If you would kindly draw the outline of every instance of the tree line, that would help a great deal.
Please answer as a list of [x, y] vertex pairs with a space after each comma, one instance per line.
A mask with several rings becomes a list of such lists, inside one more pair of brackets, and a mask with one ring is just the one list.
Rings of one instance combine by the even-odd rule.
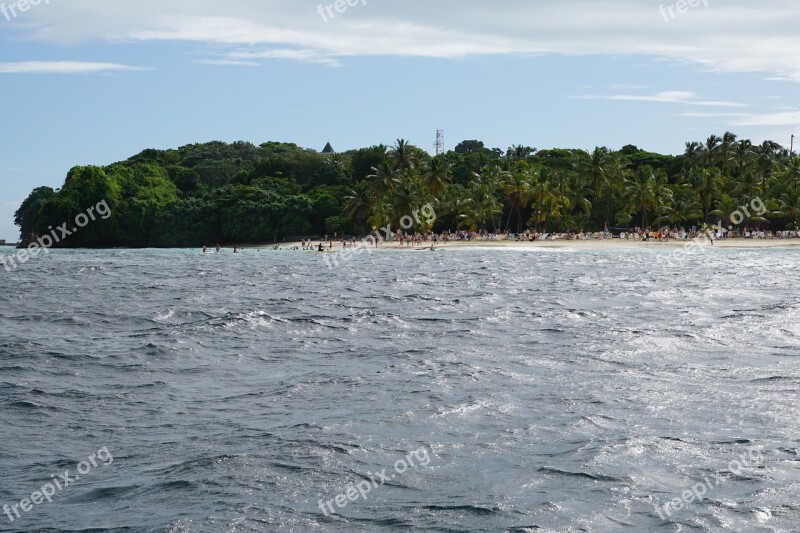
[[629, 144], [617, 152], [601, 146], [589, 151], [574, 149], [539, 150], [523, 145], [491, 150], [478, 140], [466, 140], [447, 153], [434, 156], [400, 138], [392, 147], [380, 145], [339, 153], [322, 153], [285, 143], [269, 142], [256, 146], [248, 142], [194, 144], [171, 150], [148, 149], [127, 160], [104, 167], [86, 166], [72, 168], [60, 190], [42, 186], [33, 190], [14, 215], [23, 242], [44, 234], [104, 199], [115, 215], [95, 222], [63, 243], [75, 247], [163, 247], [196, 246], [208, 243], [255, 243], [329, 234], [363, 235], [388, 225], [396, 228], [403, 217], [426, 205], [434, 205], [438, 219], [418, 221], [415, 231], [462, 229], [521, 232], [528, 228], [548, 232], [599, 231], [606, 227], [690, 226], [716, 222], [731, 223], [729, 216], [758, 196], [769, 209], [762, 216], [752, 212], [743, 224], [774, 229], [796, 229], [800, 211], [800, 159], [775, 142], [754, 144], [729, 132], [700, 142], [687, 142], [684, 153], [676, 156], [647, 152]]

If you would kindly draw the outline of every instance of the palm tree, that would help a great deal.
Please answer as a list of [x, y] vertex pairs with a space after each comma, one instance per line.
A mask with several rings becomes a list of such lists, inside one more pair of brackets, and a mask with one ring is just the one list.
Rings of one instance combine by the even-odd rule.
[[366, 177], [371, 183], [371, 188], [374, 194], [378, 198], [382, 198], [393, 191], [397, 187], [400, 182], [388, 161], [383, 161], [378, 168], [372, 167], [372, 174]]
[[785, 178], [791, 181], [790, 185], [794, 187], [798, 187], [798, 181], [800, 178], [800, 157], [795, 157], [790, 160], [789, 164], [785, 168]]
[[465, 221], [474, 229], [484, 229], [487, 222], [491, 221], [493, 230], [497, 229], [495, 215], [502, 213], [502, 204], [498, 199], [495, 193], [497, 189], [497, 184], [491, 173], [482, 176], [477, 174], [475, 179], [472, 183], [469, 190], [470, 197], [472, 198], [472, 209]]
[[781, 147], [773, 141], [764, 141], [761, 145], [755, 148], [756, 160], [756, 164], [761, 180], [761, 193], [766, 194], [767, 189], [772, 180], [772, 176], [778, 165], [776, 157], [777, 151]]
[[[599, 189], [607, 171], [606, 167], [609, 162], [609, 153], [607, 148], [596, 147], [591, 154], [581, 151], [578, 154], [578, 160], [576, 165], [578, 172], [585, 176], [592, 189], [592, 197], [597, 198]], [[591, 206], [589, 215], [591, 217]]]
[[348, 219], [353, 221], [366, 220], [372, 212], [373, 200], [367, 187], [361, 187], [357, 190], [350, 190], [348, 195], [345, 198], [346, 202], [344, 213]]
[[713, 207], [715, 196], [719, 193], [720, 178], [720, 174], [717, 168], [712, 167], [696, 170], [691, 177], [693, 186], [694, 186], [699, 198], [701, 207], [704, 215], [704, 222], [708, 222], [709, 215]]
[[497, 230], [496, 221], [496, 215], [502, 213], [502, 205], [493, 193], [483, 184], [473, 189], [474, 198], [472, 211], [468, 216], [466, 220], [474, 229], [485, 229], [487, 222], [491, 221], [493, 231]]
[[390, 197], [391, 206], [395, 215], [393, 222], [399, 224], [404, 217], [410, 216], [416, 211], [431, 201], [422, 186], [420, 180], [416, 179], [407, 179], [400, 182], [398, 186], [394, 189]]
[[753, 149], [751, 141], [747, 140], [742, 140], [736, 144], [734, 151], [735, 151], [736, 169], [736, 176], [742, 176], [747, 172], [753, 161]]
[[725, 148], [729, 150], [736, 144], [737, 135], [731, 132], [725, 132], [722, 138], [722, 143]]
[[[664, 170], [675, 168], [674, 161], [659, 162], [657, 170], [643, 164], [633, 173], [627, 166], [632, 163], [638, 165], [646, 159], [634, 157], [635, 151], [612, 152], [600, 146], [589, 152], [577, 150], [548, 150], [543, 153], [522, 145], [512, 146], [504, 156], [497, 152], [483, 152], [467, 157], [455, 154], [430, 158], [400, 138], [381, 164], [373, 163], [372, 173], [345, 195], [345, 216], [362, 224], [366, 219], [396, 221], [397, 217], [410, 214], [424, 202], [438, 201], [440, 214], [447, 213], [449, 221], [459, 227], [491, 228], [523, 231], [526, 223], [539, 229], [558, 219], [571, 227], [578, 225], [601, 226], [603, 222], [627, 225], [632, 220], [645, 226], [663, 222], [680, 224], [717, 221], [717, 216], [727, 227], [733, 213], [748, 214], [739, 207], [758, 197], [775, 217], [785, 217], [787, 224], [796, 224], [800, 218], [796, 198], [800, 189], [800, 157], [795, 157], [776, 143], [769, 141], [756, 145], [727, 131], [721, 138], [713, 134], [703, 143], [687, 142], [685, 153], [677, 159], [683, 168], [673, 177]], [[325, 164], [335, 165], [343, 181], [348, 181], [349, 156], [342, 156], [341, 164], [334, 155]], [[747, 219], [751, 224], [763, 224], [773, 217], [752, 212]], [[462, 185], [452, 184], [457, 174]], [[598, 200], [602, 205], [603, 213], [597, 212]], [[475, 173], [472, 177], [464, 177], [465, 172]], [[370, 153], [370, 161], [380, 161]]]
[[642, 228], [648, 228], [648, 213], [655, 203], [653, 188], [654, 177], [652, 168], [647, 165], [640, 167], [628, 184], [625, 189], [629, 197], [629, 209], [642, 213]]
[[758, 177], [755, 172], [748, 170], [745, 173], [739, 176], [738, 180], [735, 181], [735, 186], [730, 191], [733, 197], [745, 202], [754, 197], [758, 192], [760, 187], [759, 186]]
[[558, 188], [551, 182], [547, 181], [547, 193], [543, 199], [545, 231], [547, 230], [547, 225], [551, 219], [560, 220], [568, 214], [572, 206], [569, 198], [565, 195], [561, 194]]
[[521, 232], [521, 212], [529, 203], [531, 195], [532, 179], [531, 171], [523, 164], [517, 164], [515, 169], [510, 172], [499, 172], [500, 178], [500, 186], [510, 207], [508, 221], [506, 226], [510, 231], [510, 223], [512, 215], [516, 210], [517, 216], [517, 233]]
[[703, 148], [703, 152], [707, 163], [720, 168], [720, 156], [722, 152], [722, 139], [715, 135], [711, 135], [707, 140]]
[[415, 147], [411, 146], [405, 139], [398, 139], [393, 147], [389, 152], [389, 156], [392, 163], [392, 170], [402, 172], [416, 168], [419, 163], [419, 156]]
[[601, 184], [606, 191], [606, 211], [605, 224], [607, 228], [610, 224], [611, 214], [614, 208], [613, 202], [614, 190], [618, 185], [622, 190], [627, 183], [627, 178], [629, 171], [619, 157], [615, 155], [609, 155], [605, 171], [602, 176], [602, 180]]
[[792, 185], [781, 195], [780, 202], [780, 209], [774, 214], [788, 218], [791, 222], [792, 226], [791, 227], [796, 230], [798, 229], [798, 218], [800, 218], [800, 186]]
[[703, 155], [703, 145], [698, 142], [689, 142], [685, 144], [684, 159], [684, 169], [687, 173], [698, 165]]
[[737, 135], [730, 132], [725, 132], [721, 141], [719, 161], [720, 168], [724, 174], [731, 175], [735, 169], [736, 163], [736, 149], [738, 145], [737, 141]]
[[546, 229], [548, 221], [552, 218], [557, 219], [563, 217], [571, 206], [569, 199], [566, 195], [562, 195], [546, 176], [541, 176], [534, 185], [531, 192], [535, 210], [533, 219], [535, 223], [535, 227], [538, 232], [540, 224], [544, 223]]
[[669, 181], [665, 172], [661, 171], [656, 175], [655, 175], [652, 183], [653, 201], [654, 212], [656, 217], [661, 217], [668, 206], [672, 203], [674, 194], [672, 190], [669, 186]]
[[381, 228], [390, 228], [391, 226], [393, 216], [393, 212], [390, 205], [384, 202], [378, 202], [373, 205], [371, 213], [367, 221], [373, 230], [376, 231]]
[[568, 174], [563, 185], [559, 178], [561, 173], [554, 173], [552, 181], [559, 189], [559, 195], [567, 197], [571, 205], [575, 208], [580, 209], [588, 221], [592, 208], [592, 203], [589, 199], [591, 193], [585, 180], [579, 174], [575, 173]]
[[446, 191], [452, 181], [453, 176], [452, 169], [452, 165], [444, 155], [438, 155], [433, 158], [423, 174], [423, 184], [428, 193], [435, 197], [441, 197]]
[[469, 213], [474, 211], [473, 206], [473, 199], [469, 197], [469, 192], [462, 186], [457, 184], [449, 188], [442, 203], [442, 215], [452, 215], [456, 221], [456, 229], [460, 229], [468, 217]]
[[739, 210], [739, 203], [728, 194], [722, 194], [716, 203], [716, 209], [709, 213], [719, 218], [723, 222], [723, 226], [732, 224], [731, 216]]
[[673, 205], [665, 208], [665, 214], [656, 222], [667, 221], [675, 225], [685, 224], [688, 226], [690, 222], [700, 219], [703, 215], [696, 200], [690, 197], [675, 200]]

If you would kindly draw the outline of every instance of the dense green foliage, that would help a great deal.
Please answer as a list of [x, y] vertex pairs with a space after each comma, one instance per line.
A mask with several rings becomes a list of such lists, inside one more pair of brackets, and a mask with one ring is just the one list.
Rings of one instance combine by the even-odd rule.
[[104, 199], [114, 214], [107, 220], [98, 220], [73, 235], [64, 243], [70, 246], [192, 246], [214, 243], [276, 242], [286, 238], [326, 234], [362, 234], [390, 223], [396, 229], [401, 218], [430, 203], [438, 214], [435, 222], [420, 220], [417, 230], [464, 228], [519, 231], [529, 228], [563, 231], [669, 224], [686, 226], [726, 219], [741, 206], [759, 196], [770, 209], [762, 218], [753, 213], [744, 223], [783, 229], [796, 226], [800, 211], [800, 158], [793, 158], [783, 147], [769, 141], [757, 146], [728, 132], [722, 137], [712, 136], [704, 143], [687, 143], [685, 153], [679, 156], [658, 155], [628, 145], [618, 152], [599, 147], [592, 151], [556, 149], [540, 151], [524, 146], [514, 146], [505, 151], [486, 148], [481, 141], [464, 141], [451, 152], [434, 157], [400, 139], [392, 148], [380, 145], [339, 154], [322, 154], [290, 144], [213, 143], [190, 145], [174, 150], [146, 150], [128, 160], [105, 167], [76, 167], [70, 171], [62, 189], [36, 188], [15, 214], [23, 239], [44, 234]]

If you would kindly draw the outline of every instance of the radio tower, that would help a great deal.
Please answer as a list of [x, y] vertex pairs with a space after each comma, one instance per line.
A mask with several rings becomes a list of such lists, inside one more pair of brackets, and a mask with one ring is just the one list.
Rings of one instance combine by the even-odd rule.
[[436, 155], [444, 154], [445, 150], [444, 139], [444, 130], [437, 130], [436, 139]]

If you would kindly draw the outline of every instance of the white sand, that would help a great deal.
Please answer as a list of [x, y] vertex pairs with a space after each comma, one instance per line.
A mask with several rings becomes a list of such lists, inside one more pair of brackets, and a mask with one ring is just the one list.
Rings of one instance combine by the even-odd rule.
[[[651, 241], [613, 239], [603, 240], [566, 240], [527, 242], [505, 241], [487, 241], [479, 239], [468, 242], [464, 241], [451, 241], [446, 245], [440, 243], [436, 248], [443, 249], [454, 249], [485, 248], [508, 249], [567, 248], [573, 249], [596, 250], [631, 248], [672, 249], [680, 248], [690, 245], [693, 241], [685, 240], [671, 240], [663, 242]], [[756, 248], [800, 248], [800, 238], [786, 239], [754, 239], [735, 238], [714, 241], [714, 247], [723, 248], [741, 248], [745, 249]], [[417, 250], [430, 247], [430, 242], [412, 246], [403, 246], [395, 242], [384, 242], [377, 250]], [[303, 243], [297, 242], [292, 242], [268, 245], [251, 246], [247, 248], [262, 248], [271, 249], [278, 245], [281, 249], [301, 247]], [[342, 242], [334, 242], [331, 251], [337, 252], [342, 250]], [[320, 241], [314, 241], [315, 250]], [[327, 242], [324, 251], [328, 251]]]

